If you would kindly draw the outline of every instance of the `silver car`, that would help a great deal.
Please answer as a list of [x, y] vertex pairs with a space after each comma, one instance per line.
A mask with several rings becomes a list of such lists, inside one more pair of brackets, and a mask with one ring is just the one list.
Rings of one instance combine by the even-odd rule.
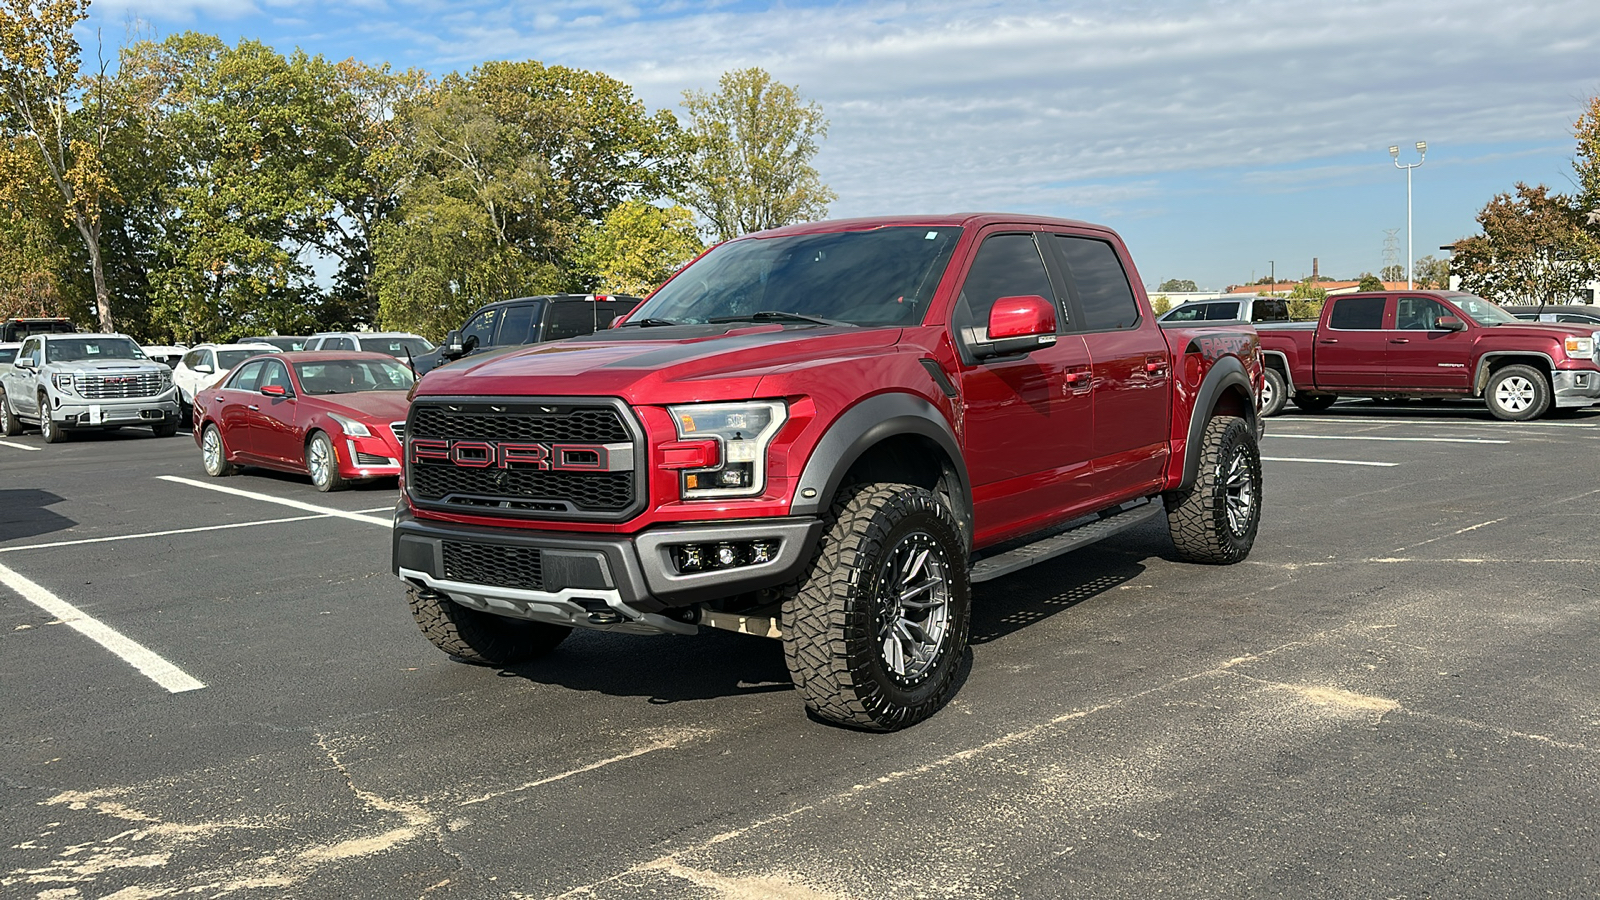
[[147, 358], [132, 339], [122, 334], [35, 334], [25, 339], [14, 362], [0, 372], [0, 432], [7, 436], [17, 436], [27, 424], [38, 427], [47, 443], [63, 442], [74, 430], [108, 430], [126, 426], [146, 426], [158, 437], [175, 435], [180, 423], [177, 393], [168, 368]]

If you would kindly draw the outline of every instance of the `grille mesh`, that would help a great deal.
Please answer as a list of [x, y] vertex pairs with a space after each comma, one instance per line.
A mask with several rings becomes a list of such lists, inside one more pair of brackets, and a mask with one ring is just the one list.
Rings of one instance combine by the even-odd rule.
[[452, 494], [501, 499], [513, 503], [526, 502], [537, 510], [539, 500], [550, 504], [548, 511], [562, 511], [567, 502], [581, 511], [619, 512], [627, 508], [632, 498], [633, 472], [582, 473], [542, 471], [523, 469], [466, 468], [447, 464], [412, 464], [410, 485], [415, 497], [438, 501]]
[[530, 590], [543, 590], [542, 563], [540, 552], [536, 549], [494, 545], [481, 545], [445, 540], [443, 544], [444, 574], [447, 579], [469, 583]]
[[420, 407], [415, 411], [408, 436], [468, 440], [597, 443], [629, 442], [630, 436], [615, 410], [608, 407], [570, 409], [552, 415], [521, 410], [500, 412], [478, 409], [454, 411], [439, 407]]
[[165, 379], [161, 373], [144, 373], [131, 375], [109, 375], [80, 374], [75, 377], [75, 387], [80, 396], [89, 399], [120, 399], [155, 396], [163, 391]]

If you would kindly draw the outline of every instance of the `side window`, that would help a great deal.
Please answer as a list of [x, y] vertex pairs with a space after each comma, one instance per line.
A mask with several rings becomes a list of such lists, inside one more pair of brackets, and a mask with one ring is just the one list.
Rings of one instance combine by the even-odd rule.
[[1402, 297], [1397, 300], [1396, 309], [1396, 328], [1403, 330], [1437, 330], [1434, 323], [1440, 316], [1455, 315], [1442, 304], [1430, 298], [1416, 297]]
[[201, 356], [201, 362], [212, 367], [213, 373], [220, 374], [216, 368], [216, 362], [214, 353], [210, 350], [205, 350]]
[[1207, 321], [1231, 321], [1239, 318], [1238, 304], [1233, 302], [1211, 304], [1208, 309], [1206, 317]]
[[477, 337], [479, 347], [488, 347], [492, 343], [496, 324], [500, 321], [502, 308], [490, 308], [473, 317], [461, 330], [460, 337], [464, 341], [469, 337]]
[[[540, 301], [505, 308], [500, 317], [499, 331], [492, 342], [496, 345], [518, 345], [527, 343], [536, 338], [535, 329], [539, 313], [544, 304]], [[489, 345], [488, 339], [481, 339], [483, 347]]]
[[1273, 298], [1254, 300], [1252, 320], [1256, 322], [1286, 322], [1290, 320], [1287, 301], [1280, 299]]
[[1202, 304], [1191, 304], [1176, 309], [1161, 318], [1164, 322], [1188, 322], [1197, 321], [1203, 318], [1208, 305]]
[[332, 349], [343, 350], [357, 350], [358, 348], [354, 340], [349, 337], [335, 339], [332, 343]]
[[627, 302], [598, 302], [594, 304], [596, 316], [596, 331], [604, 330], [609, 328], [613, 320], [630, 312], [638, 304]]
[[594, 312], [591, 308], [592, 304], [588, 301], [552, 302], [546, 318], [543, 339], [549, 341], [589, 334], [594, 330]]
[[1386, 298], [1381, 296], [1365, 297], [1336, 298], [1328, 322], [1330, 328], [1340, 330], [1380, 330], [1383, 326]]
[[259, 378], [258, 387], [275, 385], [280, 386], [288, 390], [292, 388], [285, 365], [276, 360], [267, 360]]
[[253, 391], [258, 389], [265, 360], [256, 360], [248, 362], [240, 368], [228, 382], [226, 387], [230, 389]]
[[202, 355], [202, 351], [191, 351], [184, 355], [180, 364], [192, 370], [200, 361]]
[[1084, 319], [1082, 326], [1084, 330], [1093, 331], [1134, 328], [1139, 320], [1139, 309], [1128, 279], [1114, 250], [1109, 243], [1095, 239], [1058, 235], [1058, 247], [1064, 256], [1072, 281], [1076, 288]]
[[1033, 235], [1029, 234], [1002, 234], [987, 238], [981, 246], [968, 272], [957, 303], [955, 325], [958, 330], [973, 329], [985, 337], [990, 310], [1001, 296], [1037, 295], [1058, 302]]

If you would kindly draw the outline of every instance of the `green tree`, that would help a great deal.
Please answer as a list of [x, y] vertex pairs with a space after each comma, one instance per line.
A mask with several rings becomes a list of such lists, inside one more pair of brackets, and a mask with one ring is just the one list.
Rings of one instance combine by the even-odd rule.
[[1426, 289], [1447, 290], [1449, 286], [1449, 261], [1438, 259], [1430, 254], [1416, 260], [1413, 265], [1413, 271], [1414, 283], [1416, 287]]
[[1297, 283], [1288, 295], [1290, 318], [1296, 320], [1305, 320], [1318, 318], [1327, 296], [1327, 290], [1317, 286], [1308, 278]]
[[1380, 271], [1381, 280], [1385, 282], [1395, 282], [1405, 280], [1406, 274], [1405, 268], [1397, 264], [1391, 264], [1383, 267]]
[[1370, 272], [1366, 272], [1361, 274], [1357, 288], [1359, 292], [1371, 292], [1384, 291], [1384, 282]]
[[[58, 194], [62, 219], [75, 229], [87, 251], [99, 328], [116, 330], [101, 252], [102, 206], [116, 192], [106, 175], [101, 156], [110, 138], [112, 124], [98, 95], [109, 81], [104, 64], [93, 78], [80, 78], [80, 47], [73, 28], [86, 17], [89, 0], [6, 0], [0, 4], [0, 93], [5, 97], [0, 130], [14, 151], [24, 144], [36, 152], [40, 171]], [[21, 143], [8, 140], [20, 136]]]
[[1185, 279], [1168, 279], [1160, 284], [1156, 290], [1166, 292], [1195, 292], [1199, 290], [1196, 284], [1193, 280]]
[[675, 199], [699, 212], [709, 224], [709, 232], [717, 240], [725, 240], [747, 233], [823, 217], [836, 195], [824, 185], [811, 163], [828, 128], [819, 104], [805, 102], [795, 88], [774, 81], [768, 73], [758, 67], [724, 73], [715, 94], [686, 90], [682, 104], [689, 117], [684, 136], [685, 161], [682, 184]]
[[574, 260], [587, 289], [643, 297], [664, 282], [679, 268], [703, 250], [690, 211], [682, 207], [663, 208], [640, 201], [628, 201], [612, 209], [601, 223], [589, 229], [581, 236]]
[[1152, 307], [1157, 315], [1161, 315], [1167, 312], [1171, 309], [1172, 305], [1170, 298], [1164, 293], [1159, 293], [1151, 298]]
[[1460, 276], [1462, 289], [1500, 303], [1569, 302], [1585, 295], [1587, 284], [1595, 279], [1600, 258], [1594, 237], [1587, 233], [1572, 198], [1550, 193], [1546, 185], [1531, 186], [1518, 182], [1514, 193], [1497, 194], [1476, 216], [1483, 233], [1456, 241], [1452, 269]]

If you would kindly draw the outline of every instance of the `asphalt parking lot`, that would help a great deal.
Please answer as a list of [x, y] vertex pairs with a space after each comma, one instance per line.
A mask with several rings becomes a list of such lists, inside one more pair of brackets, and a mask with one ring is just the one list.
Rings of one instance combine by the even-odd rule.
[[33, 433], [0, 442], [0, 896], [36, 898], [270, 897], [591, 898], [1507, 897], [1600, 895], [1600, 661], [1600, 579], [1596, 578], [1598, 412], [1522, 424], [1496, 422], [1475, 404], [1378, 407], [1364, 402], [1268, 420], [1264, 524], [1250, 560], [1229, 568], [1180, 564], [1157, 524], [977, 588], [971, 665], [956, 701], [931, 721], [892, 736], [856, 733], [809, 722], [789, 683], [777, 643], [714, 631], [690, 639], [578, 634], [541, 662], [504, 670], [455, 664], [420, 636], [387, 564], [392, 481], [323, 496], [304, 479], [259, 472], [207, 480], [192, 440], [131, 430], [48, 447]]

